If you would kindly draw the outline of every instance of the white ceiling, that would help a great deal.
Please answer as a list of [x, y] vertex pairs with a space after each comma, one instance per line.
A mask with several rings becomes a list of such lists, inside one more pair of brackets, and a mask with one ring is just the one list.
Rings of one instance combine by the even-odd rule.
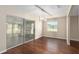
[[[40, 8], [37, 7], [34, 5], [16, 5], [12, 6], [12, 5], [9, 7], [15, 8], [15, 9], [19, 11], [17, 12], [21, 12], [26, 14], [30, 14], [35, 16], [48, 17], [50, 16], [50, 15], [46, 14], [49, 13], [50, 14], [52, 15], [51, 16], [55, 17], [57, 17], [66, 16], [68, 11], [69, 5], [39, 5], [39, 6]], [[47, 13], [46, 13], [42, 11], [43, 10], [39, 9], [41, 8], [46, 11]]]
[[69, 6], [67, 5], [50, 5], [44, 6], [45, 5], [39, 7], [41, 7], [42, 8], [52, 15], [53, 17], [57, 17], [66, 16], [68, 11]]
[[72, 16], [78, 16], [79, 14], [79, 5], [72, 5], [71, 11], [70, 11], [69, 15]]

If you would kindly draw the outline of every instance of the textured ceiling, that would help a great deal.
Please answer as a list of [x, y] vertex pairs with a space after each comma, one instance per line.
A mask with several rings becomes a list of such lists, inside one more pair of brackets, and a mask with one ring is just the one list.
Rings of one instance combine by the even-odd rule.
[[[12, 9], [12, 10], [17, 10], [19, 13], [30, 14], [30, 15], [34, 15], [34, 16], [41, 16], [41, 17], [50, 17], [50, 15], [54, 17], [61, 17], [61, 16], [66, 16], [67, 15], [68, 9], [69, 8], [69, 5], [38, 5], [40, 8], [36, 7], [36, 5], [11, 5], [11, 6], [9, 5], [9, 6], [6, 6], [7, 8], [8, 9], [10, 7], [10, 9]], [[42, 10], [44, 10], [43, 12]], [[46, 13], [46, 12], [48, 12]], [[51, 14], [49, 15], [49, 14]], [[40, 9], [41, 8], [41, 9]], [[44, 12], [45, 11], [45, 12]]]
[[69, 6], [67, 5], [48, 5], [46, 6], [39, 6], [42, 8], [52, 15], [54, 17], [66, 16], [68, 11]]
[[[39, 5], [40, 9], [41, 8], [50, 14], [52, 15], [51, 16], [56, 17], [66, 16], [68, 11], [69, 6], [67, 5]], [[29, 5], [25, 6], [14, 6], [20, 11], [26, 13], [32, 14], [38, 16], [43, 16], [41, 17], [45, 16], [44, 17], [50, 16], [50, 15], [49, 15], [38, 8], [36, 6], [32, 5]]]

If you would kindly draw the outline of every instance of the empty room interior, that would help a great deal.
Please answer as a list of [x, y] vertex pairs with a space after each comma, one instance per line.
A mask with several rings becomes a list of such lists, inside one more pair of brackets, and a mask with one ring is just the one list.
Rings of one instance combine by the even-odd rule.
[[77, 5], [0, 5], [0, 54], [79, 54], [79, 6]]

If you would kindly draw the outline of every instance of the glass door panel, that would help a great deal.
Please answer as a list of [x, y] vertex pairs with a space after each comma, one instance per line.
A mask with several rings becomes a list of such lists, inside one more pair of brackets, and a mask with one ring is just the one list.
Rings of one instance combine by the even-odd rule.
[[34, 30], [35, 25], [34, 27], [34, 22], [33, 21], [29, 21], [25, 20], [24, 23], [24, 41], [28, 41], [29, 40], [34, 39], [34, 32], [35, 28]]
[[7, 48], [9, 48], [13, 46], [13, 43], [10, 43], [15, 41], [12, 41], [13, 36], [11, 35], [13, 35], [12, 30], [12, 24], [8, 23], [7, 24], [7, 37], [6, 35], [7, 41], [6, 39], [7, 43]]
[[16, 43], [14, 44], [18, 45], [23, 43], [23, 30], [22, 32], [23, 28], [23, 24], [14, 24], [13, 29], [13, 37], [15, 38], [12, 38], [16, 40]]
[[23, 19], [21, 18], [16, 17], [18, 18], [14, 20], [13, 23], [13, 38], [15, 41], [15, 46], [22, 44], [23, 44]]

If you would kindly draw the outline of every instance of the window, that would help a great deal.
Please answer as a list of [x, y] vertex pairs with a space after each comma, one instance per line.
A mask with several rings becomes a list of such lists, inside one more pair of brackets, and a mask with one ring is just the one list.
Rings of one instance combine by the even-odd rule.
[[57, 26], [58, 28], [58, 21], [56, 20], [48, 20], [47, 23], [47, 30], [50, 31], [57, 32], [58, 31]]

